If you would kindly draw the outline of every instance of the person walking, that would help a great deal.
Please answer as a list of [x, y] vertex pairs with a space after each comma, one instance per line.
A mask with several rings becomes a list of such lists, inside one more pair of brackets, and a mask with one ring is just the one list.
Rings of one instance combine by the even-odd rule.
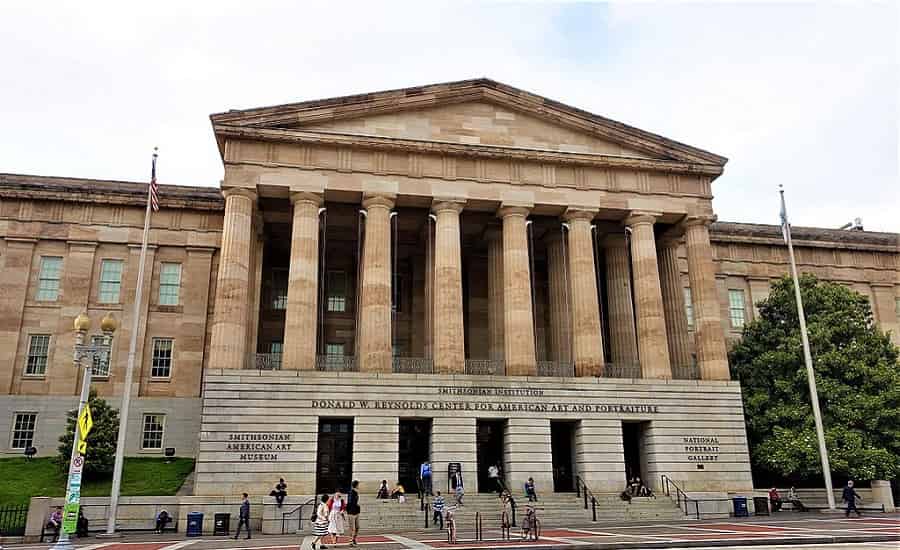
[[327, 547], [321, 544], [322, 538], [328, 535], [329, 515], [329, 511], [328, 504], [329, 498], [327, 494], [322, 494], [316, 510], [312, 534], [314, 536], [311, 546], [313, 550], [325, 550]]
[[345, 501], [341, 491], [336, 491], [329, 502], [328, 532], [331, 536], [331, 544], [337, 544], [338, 536], [344, 534], [345, 530]]
[[842, 494], [842, 500], [846, 502], [847, 506], [845, 516], [848, 517], [853, 510], [859, 518], [861, 514], [857, 508], [856, 503], [857, 500], [862, 500], [854, 488], [854, 483], [852, 480], [848, 480], [847, 484], [844, 488]]
[[445, 501], [440, 491], [437, 491], [435, 496], [432, 501], [433, 520], [433, 524], [441, 529], [444, 529], [444, 517]]
[[426, 495], [432, 496], [432, 468], [430, 462], [427, 460], [420, 465], [420, 478], [422, 482], [422, 490]]
[[239, 536], [242, 525], [246, 527], [247, 540], [251, 539], [251, 531], [249, 522], [250, 514], [250, 505], [249, 498], [247, 493], [243, 493], [242, 496], [243, 497], [239, 512], [239, 520], [236, 532], [233, 538], [237, 540]]
[[500, 470], [498, 465], [493, 464], [488, 467], [488, 476], [491, 481], [491, 483], [497, 490], [498, 494], [502, 494], [503, 490], [503, 486], [500, 477]]
[[455, 491], [456, 505], [460, 507], [464, 506], [463, 505], [464, 489], [461, 476], [458, 479], [454, 489]]
[[361, 510], [359, 505], [358, 480], [353, 480], [351, 484], [351, 489], [349, 493], [346, 508], [346, 513], [348, 518], [350, 537], [351, 537], [350, 546], [357, 547], [357, 539], [359, 531], [359, 515]]

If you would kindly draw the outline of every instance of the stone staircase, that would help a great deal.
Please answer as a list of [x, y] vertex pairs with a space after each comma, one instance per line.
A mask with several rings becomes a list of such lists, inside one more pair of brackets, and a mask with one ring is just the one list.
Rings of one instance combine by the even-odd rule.
[[[409, 531], [425, 531], [425, 512], [421, 511], [419, 501], [414, 495], [402, 504], [395, 500], [378, 500], [368, 496], [361, 496], [361, 532], [368, 534]], [[659, 521], [683, 519], [682, 511], [667, 497], [651, 498], [635, 498], [629, 503], [624, 502], [615, 494], [598, 494], [597, 499], [597, 522]], [[585, 527], [593, 524], [590, 505], [585, 511], [583, 500], [574, 493], [552, 493], [539, 496], [540, 500], [535, 505], [538, 517], [544, 528]], [[474, 529], [476, 512], [481, 512], [483, 529], [498, 529], [501, 511], [499, 499], [494, 494], [467, 494], [464, 499], [464, 506], [453, 510], [459, 531], [469, 531]], [[517, 520], [522, 517], [527, 500], [523, 497], [517, 499]], [[428, 499], [428, 531], [435, 531], [430, 510], [430, 499]], [[451, 496], [445, 499], [447, 507], [456, 502]], [[303, 533], [311, 530], [308, 522], [304, 519]]]

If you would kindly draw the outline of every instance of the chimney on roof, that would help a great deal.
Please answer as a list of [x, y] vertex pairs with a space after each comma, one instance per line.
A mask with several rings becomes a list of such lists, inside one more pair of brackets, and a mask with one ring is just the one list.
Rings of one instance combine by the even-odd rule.
[[838, 228], [842, 230], [861, 231], [865, 231], [862, 223], [862, 219], [860, 217], [856, 217], [852, 222], [849, 222]]

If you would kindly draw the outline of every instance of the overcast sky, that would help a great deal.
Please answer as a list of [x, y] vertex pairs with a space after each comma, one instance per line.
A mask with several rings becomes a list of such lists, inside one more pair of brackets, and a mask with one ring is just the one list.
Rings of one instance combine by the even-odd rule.
[[160, 183], [215, 186], [222, 177], [222, 168], [208, 118], [209, 113], [484, 76], [729, 157], [725, 172], [714, 184], [715, 208], [721, 220], [778, 223], [777, 185], [785, 184], [793, 224], [835, 227], [861, 216], [867, 229], [900, 232], [900, 182], [898, 170], [898, 15], [896, 2], [702, 3], [661, 2], [636, 4], [504, 3], [254, 2], [59, 2], [5, 2], [0, 11], [0, 172], [146, 181], [151, 147], [160, 146]]

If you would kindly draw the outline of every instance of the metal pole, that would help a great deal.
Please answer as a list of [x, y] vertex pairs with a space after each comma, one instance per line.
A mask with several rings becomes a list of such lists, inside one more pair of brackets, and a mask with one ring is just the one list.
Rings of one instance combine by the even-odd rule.
[[[150, 185], [148, 185], [147, 201], [142, 242], [133, 308], [129, 347], [121, 405], [119, 411], [120, 420], [119, 424], [111, 492], [108, 512], [106, 536], [115, 536], [115, 526], [123, 465], [133, 376], [139, 327], [140, 323], [146, 253], [148, 244], [149, 228], [151, 213]], [[157, 154], [155, 150], [153, 155], [154, 171]]]
[[[803, 351], [809, 386], [821, 462], [826, 489], [826, 493], [829, 509], [834, 511], [835, 505], [831, 475], [822, 419], [820, 410], [814, 371], [810, 349], [800, 286], [795, 260], [789, 224], [785, 223], [785, 232], [797, 305]], [[783, 190], [780, 190], [783, 206], [784, 202]]]
[[[92, 364], [88, 363], [87, 367], [83, 369], [83, 377], [78, 409], [76, 419], [68, 472], [67, 484], [66, 501], [68, 503], [70, 499], [69, 488], [72, 484], [73, 479], [76, 474], [73, 470], [73, 463], [78, 455], [78, 446], [80, 441], [78, 421], [88, 401], [92, 374]], [[72, 550], [74, 547], [70, 540], [69, 534], [65, 531], [61, 524], [59, 538], [51, 550]], [[84, 344], [85, 331], [78, 330], [76, 333], [76, 348], [74, 356], [75, 367], [80, 369], [83, 357], [78, 347]], [[65, 523], [65, 516], [63, 520]]]

